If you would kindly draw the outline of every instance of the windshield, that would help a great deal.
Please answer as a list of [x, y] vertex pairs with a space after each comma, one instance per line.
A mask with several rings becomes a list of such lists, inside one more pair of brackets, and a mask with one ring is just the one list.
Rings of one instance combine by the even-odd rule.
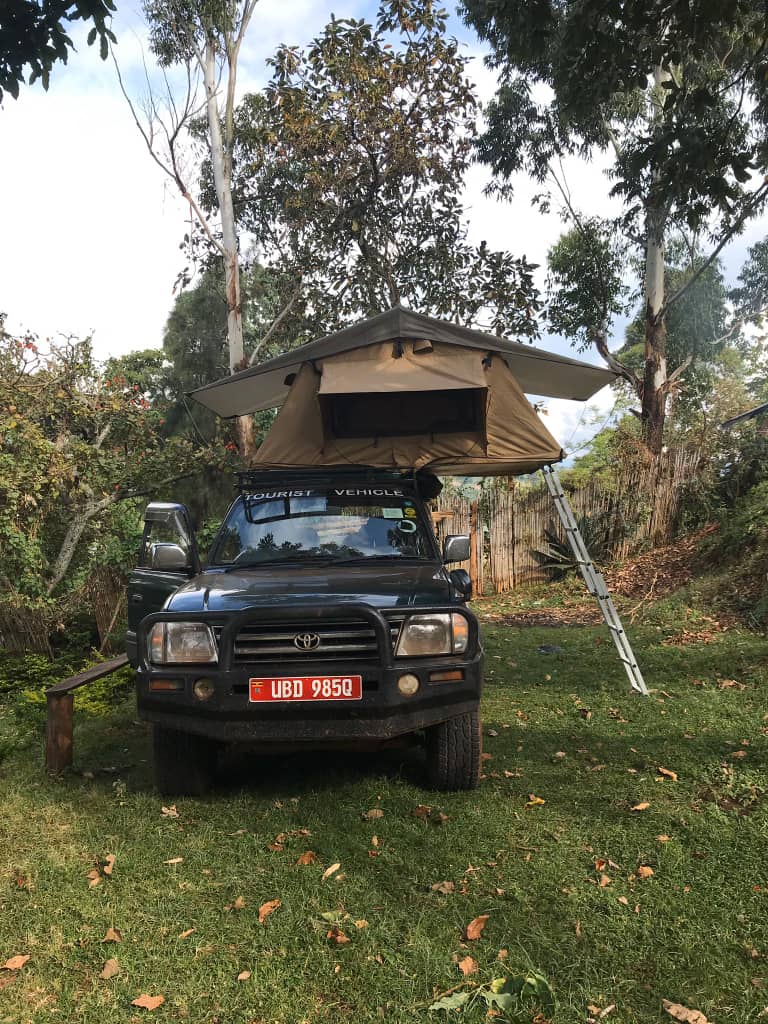
[[396, 486], [373, 486], [275, 491], [245, 495], [231, 510], [212, 555], [211, 564], [239, 566], [322, 560], [332, 562], [406, 558], [427, 559], [435, 558], [428, 532], [415, 501]]

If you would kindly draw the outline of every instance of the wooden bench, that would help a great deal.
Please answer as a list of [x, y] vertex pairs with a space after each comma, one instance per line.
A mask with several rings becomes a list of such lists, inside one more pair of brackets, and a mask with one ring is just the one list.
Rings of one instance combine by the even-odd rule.
[[46, 690], [47, 712], [45, 762], [48, 772], [60, 772], [72, 764], [73, 752], [73, 691], [81, 687], [106, 676], [128, 665], [127, 655], [121, 655], [110, 660], [100, 663], [54, 685]]

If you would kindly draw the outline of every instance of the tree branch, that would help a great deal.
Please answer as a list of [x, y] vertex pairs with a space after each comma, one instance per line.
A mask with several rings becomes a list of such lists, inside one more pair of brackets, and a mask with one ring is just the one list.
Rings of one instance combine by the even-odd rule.
[[273, 321], [265, 335], [260, 341], [254, 350], [249, 360], [249, 365], [254, 365], [257, 359], [259, 353], [268, 343], [279, 327], [285, 320], [301, 293], [303, 282], [300, 281], [296, 288], [279, 314]]
[[671, 296], [666, 299], [659, 312], [659, 316], [664, 316], [671, 305], [682, 297], [687, 291], [714, 262], [731, 239], [736, 235], [747, 219], [768, 197], [768, 181], [764, 181], [762, 185], [753, 193], [751, 198], [735, 221], [725, 233], [716, 247], [698, 267], [688, 280]]
[[[145, 143], [150, 156], [162, 171], [174, 181], [181, 194], [189, 205], [204, 232], [215, 249], [223, 255], [224, 249], [211, 230], [209, 222], [183, 181], [176, 157], [175, 142], [188, 115], [189, 103], [185, 104], [185, 114], [170, 134], [160, 118], [156, 115], [164, 130], [169, 147], [170, 164], [164, 162], [156, 153], [153, 142], [154, 138], [152, 131], [146, 129], [139, 119], [134, 105], [124, 86], [118, 63], [113, 51], [111, 52], [117, 75], [120, 90], [127, 103], [135, 123]], [[150, 101], [156, 114], [155, 100], [150, 91]]]

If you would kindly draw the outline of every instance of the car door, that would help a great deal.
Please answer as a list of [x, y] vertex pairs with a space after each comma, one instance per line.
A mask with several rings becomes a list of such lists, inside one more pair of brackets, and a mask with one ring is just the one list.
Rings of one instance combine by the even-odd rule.
[[136, 636], [139, 623], [147, 615], [162, 609], [169, 596], [185, 582], [201, 570], [197, 546], [188, 511], [184, 505], [176, 503], [154, 502], [148, 505], [144, 517], [144, 530], [137, 564], [131, 574], [128, 585], [128, 624], [126, 636], [126, 651], [131, 664], [137, 664]]

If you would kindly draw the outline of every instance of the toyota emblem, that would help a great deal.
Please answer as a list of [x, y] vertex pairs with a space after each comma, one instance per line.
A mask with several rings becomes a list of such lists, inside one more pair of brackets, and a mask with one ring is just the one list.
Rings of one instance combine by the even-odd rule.
[[321, 639], [318, 634], [310, 632], [303, 632], [296, 635], [293, 639], [294, 646], [301, 651], [307, 652], [315, 650], [320, 646]]

